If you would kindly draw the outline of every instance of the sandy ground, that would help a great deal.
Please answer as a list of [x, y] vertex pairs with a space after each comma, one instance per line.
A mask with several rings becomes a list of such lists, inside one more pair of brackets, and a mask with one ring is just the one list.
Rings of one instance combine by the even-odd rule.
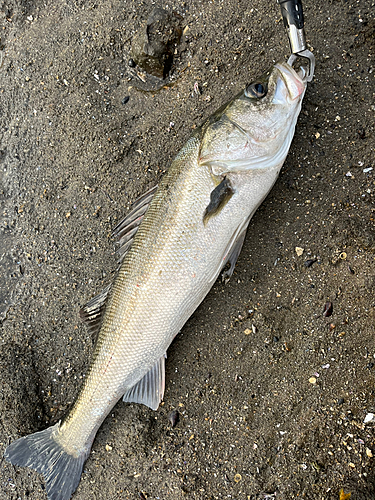
[[[315, 80], [308, 88], [292, 148], [276, 185], [254, 218], [234, 275], [228, 285], [219, 281], [168, 350], [165, 398], [157, 413], [141, 405], [118, 403], [99, 431], [74, 499], [281, 499], [338, 500], [341, 488], [354, 500], [374, 498], [375, 419], [364, 423], [367, 414], [375, 412], [375, 297], [374, 166], [375, 80], [375, 10], [374, 1], [318, 1], [304, 3], [307, 37], [317, 59]], [[154, 7], [153, 1], [10, 1], [0, 3], [0, 127], [0, 312], [1, 450], [16, 438], [55, 423], [66, 414], [79, 389], [93, 349], [93, 340], [78, 318], [79, 307], [109, 283], [116, 268], [111, 231], [138, 195], [156, 183], [195, 127], [274, 62], [289, 55], [288, 42], [275, 1], [170, 1], [163, 6], [182, 15], [185, 31], [174, 57], [174, 81], [155, 93], [138, 90], [142, 83], [128, 63], [132, 40]], [[0, 462], [0, 499], [46, 500], [43, 480], [38, 473]], [[177, 408], [180, 422], [172, 429], [167, 416]], [[325, 318], [323, 311], [327, 301], [333, 304], [333, 314]], [[201, 94], [193, 92], [197, 81]]]

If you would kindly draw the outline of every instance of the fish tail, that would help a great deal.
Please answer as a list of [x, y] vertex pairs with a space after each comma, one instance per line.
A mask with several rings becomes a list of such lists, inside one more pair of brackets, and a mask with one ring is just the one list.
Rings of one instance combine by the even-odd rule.
[[67, 453], [61, 445], [54, 438], [54, 434], [58, 433], [60, 423], [41, 431], [21, 438], [10, 444], [5, 451], [4, 458], [12, 464], [27, 467], [34, 469], [43, 475], [45, 479], [48, 500], [68, 500], [76, 489], [79, 483], [84, 463], [87, 457], [89, 452], [84, 452], [77, 456]]

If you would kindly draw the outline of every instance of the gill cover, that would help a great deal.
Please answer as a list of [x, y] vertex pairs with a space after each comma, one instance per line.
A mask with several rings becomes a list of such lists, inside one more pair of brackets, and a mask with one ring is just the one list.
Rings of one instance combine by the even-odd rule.
[[203, 126], [202, 131], [199, 163], [210, 167], [213, 175], [221, 175], [231, 171], [242, 171], [251, 169], [280, 167], [284, 161], [294, 134], [295, 125], [301, 108], [301, 103], [307, 83], [286, 63], [279, 63], [240, 93]]

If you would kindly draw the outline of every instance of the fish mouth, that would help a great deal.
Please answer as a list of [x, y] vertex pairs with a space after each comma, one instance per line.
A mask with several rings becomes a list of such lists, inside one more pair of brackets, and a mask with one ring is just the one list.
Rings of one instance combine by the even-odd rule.
[[285, 100], [293, 101], [302, 97], [306, 89], [307, 81], [307, 70], [302, 66], [297, 73], [291, 65], [286, 62], [282, 62], [275, 65], [280, 74], [277, 80], [275, 94], [273, 101], [273, 103], [285, 103]]

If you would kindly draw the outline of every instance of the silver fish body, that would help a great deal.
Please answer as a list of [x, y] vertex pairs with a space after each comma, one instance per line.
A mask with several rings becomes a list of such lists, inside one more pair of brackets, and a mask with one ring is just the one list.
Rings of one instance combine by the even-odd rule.
[[250, 219], [275, 182], [290, 146], [307, 82], [286, 63], [279, 63], [258, 81], [248, 87], [203, 124], [186, 143], [165, 175], [144, 215], [125, 228], [132, 236], [132, 243], [125, 256], [107, 301], [92, 362], [79, 397], [63, 423], [15, 441], [7, 448], [5, 456], [11, 463], [35, 468], [45, 476], [49, 500], [68, 500], [78, 485], [83, 465], [89, 453], [98, 428], [117, 401], [123, 396], [125, 401], [141, 402], [156, 409], [164, 393], [164, 361], [167, 350], [173, 339], [204, 298], [224, 267], [230, 263], [228, 275], [232, 274]]

